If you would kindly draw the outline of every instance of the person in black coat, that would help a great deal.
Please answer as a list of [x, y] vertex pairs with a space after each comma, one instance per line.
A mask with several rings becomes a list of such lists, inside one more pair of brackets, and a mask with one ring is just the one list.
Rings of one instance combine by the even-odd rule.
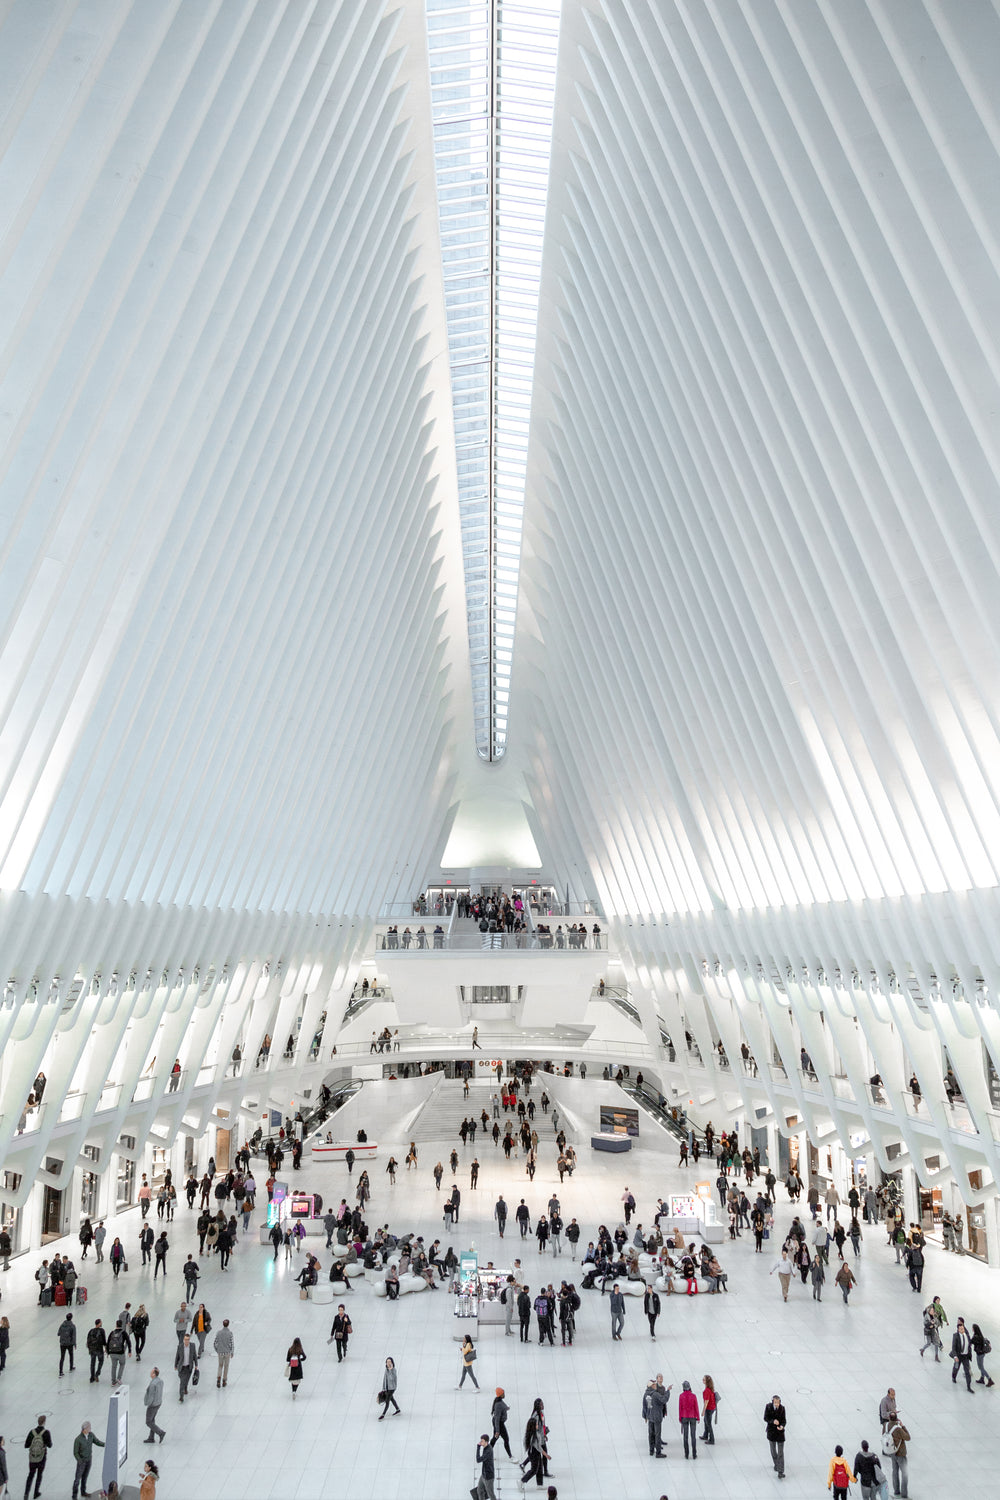
[[655, 1325], [661, 1310], [661, 1302], [659, 1294], [655, 1289], [648, 1287], [643, 1297], [643, 1308], [648, 1320], [651, 1338], [655, 1339]]
[[479, 1475], [477, 1485], [469, 1491], [473, 1500], [495, 1500], [495, 1493], [493, 1484], [495, 1473], [493, 1449], [488, 1434], [482, 1434], [478, 1443], [476, 1451], [476, 1461], [479, 1466]]
[[786, 1412], [779, 1395], [775, 1395], [765, 1408], [764, 1417], [773, 1466], [779, 1477], [785, 1478], [784, 1457], [784, 1446], [786, 1434]]

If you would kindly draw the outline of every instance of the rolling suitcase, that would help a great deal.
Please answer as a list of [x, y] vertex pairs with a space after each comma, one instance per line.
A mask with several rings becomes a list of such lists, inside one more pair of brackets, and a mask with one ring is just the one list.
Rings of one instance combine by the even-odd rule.
[[55, 1287], [53, 1293], [53, 1300], [55, 1305], [65, 1307], [67, 1304], [67, 1295], [65, 1286], [59, 1282]]
[[40, 1293], [40, 1306], [48, 1306], [52, 1305], [53, 1295], [51, 1287], [44, 1287]]

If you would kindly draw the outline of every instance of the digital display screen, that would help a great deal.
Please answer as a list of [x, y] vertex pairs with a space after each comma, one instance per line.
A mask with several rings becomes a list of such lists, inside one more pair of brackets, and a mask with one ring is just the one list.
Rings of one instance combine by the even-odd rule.
[[292, 1217], [297, 1217], [308, 1218], [312, 1216], [313, 1200], [310, 1196], [306, 1198], [293, 1198], [290, 1202], [289, 1209]]
[[639, 1137], [639, 1121], [638, 1110], [607, 1105], [600, 1105], [600, 1133], [624, 1136]]

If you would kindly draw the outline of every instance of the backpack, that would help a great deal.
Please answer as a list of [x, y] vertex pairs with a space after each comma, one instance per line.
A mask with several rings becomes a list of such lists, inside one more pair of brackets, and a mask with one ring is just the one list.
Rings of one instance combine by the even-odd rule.
[[29, 1449], [29, 1461], [33, 1464], [39, 1464], [44, 1461], [46, 1454], [46, 1448], [43, 1435], [43, 1429], [37, 1428], [32, 1431]]
[[107, 1345], [107, 1351], [109, 1355], [119, 1355], [123, 1353], [125, 1348], [125, 1344], [124, 1333], [120, 1330], [115, 1330], [108, 1336]]
[[990, 1340], [984, 1336], [983, 1341], [983, 1347], [982, 1351], [985, 1356], [992, 1352], [992, 1346]]
[[881, 1448], [883, 1455], [891, 1457], [898, 1455], [898, 1445], [893, 1428], [889, 1428], [884, 1434], [882, 1439]]
[[833, 1483], [836, 1488], [846, 1489], [849, 1483], [847, 1467], [842, 1461], [838, 1461], [834, 1466], [833, 1475]]
[[508, 1291], [506, 1287], [504, 1287], [501, 1292], [500, 1300], [501, 1304], [506, 1305], [508, 1300]]

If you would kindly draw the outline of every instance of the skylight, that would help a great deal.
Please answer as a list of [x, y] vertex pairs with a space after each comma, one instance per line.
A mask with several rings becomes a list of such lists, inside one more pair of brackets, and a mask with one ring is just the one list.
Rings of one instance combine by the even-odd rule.
[[560, 0], [536, 0], [529, 4], [490, 0], [458, 5], [451, 0], [427, 0], [434, 142], [454, 412], [476, 743], [481, 758], [498, 761], [505, 751], [522, 532], [525, 473], [544, 220], [549, 170]]

